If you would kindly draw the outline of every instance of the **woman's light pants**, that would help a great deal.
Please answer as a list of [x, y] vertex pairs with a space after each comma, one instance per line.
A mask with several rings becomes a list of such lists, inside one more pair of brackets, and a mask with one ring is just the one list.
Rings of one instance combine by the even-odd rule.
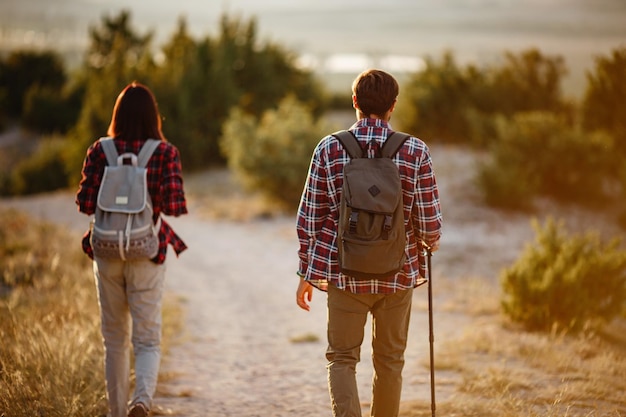
[[127, 417], [130, 380], [130, 345], [132, 341], [135, 364], [135, 389], [130, 404], [141, 402], [150, 408], [156, 388], [160, 361], [161, 327], [162, 323], [161, 312], [165, 273], [165, 266], [156, 264], [148, 260], [134, 261], [126, 261], [96, 258], [93, 263], [101, 315], [101, 326], [105, 350], [105, 371], [106, 385], [111, 417]]

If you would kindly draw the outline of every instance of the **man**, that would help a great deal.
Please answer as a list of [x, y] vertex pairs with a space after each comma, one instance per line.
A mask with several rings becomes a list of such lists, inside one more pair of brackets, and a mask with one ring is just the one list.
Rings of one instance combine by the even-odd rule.
[[[442, 220], [437, 186], [428, 149], [423, 141], [409, 136], [392, 159], [399, 169], [402, 187], [406, 238], [404, 265], [400, 271], [386, 278], [358, 279], [341, 273], [338, 261], [338, 222], [344, 166], [351, 158], [336, 137], [330, 135], [323, 138], [315, 149], [298, 211], [297, 230], [300, 245], [298, 273], [300, 280], [296, 295], [297, 305], [308, 312], [314, 287], [327, 292], [328, 318], [328, 346], [326, 354], [328, 361], [328, 381], [333, 417], [361, 417], [361, 408], [357, 390], [356, 371], [367, 315], [372, 313], [372, 341], [374, 374], [371, 417], [394, 417], [398, 415], [402, 382], [402, 371], [408, 332], [413, 287], [424, 282], [425, 264], [422, 253], [422, 242], [434, 250], [438, 249]], [[392, 132], [389, 121], [394, 110], [399, 89], [396, 81], [391, 75], [379, 70], [366, 70], [355, 79], [352, 86], [352, 99], [358, 121], [349, 129], [370, 156], [379, 149]]]

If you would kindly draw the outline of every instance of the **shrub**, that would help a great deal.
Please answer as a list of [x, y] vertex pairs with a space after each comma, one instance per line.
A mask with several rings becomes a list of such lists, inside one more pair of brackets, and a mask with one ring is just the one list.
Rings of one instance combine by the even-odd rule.
[[411, 76], [399, 99], [397, 118], [403, 130], [410, 131], [430, 140], [467, 144], [484, 147], [493, 141], [493, 118], [498, 115], [509, 117], [521, 112], [538, 111], [569, 115], [571, 108], [562, 98], [560, 84], [566, 69], [561, 56], [548, 56], [533, 48], [516, 54], [506, 51], [502, 65], [482, 68], [471, 65], [459, 66], [450, 52], [446, 52], [439, 62], [427, 57], [425, 69]]
[[499, 162], [490, 162], [492, 163], [482, 165], [477, 174], [476, 179], [479, 187], [482, 192], [485, 203], [490, 206], [506, 210], [515, 210], [528, 211], [532, 209], [534, 196], [536, 195], [537, 184], [533, 180], [535, 178], [527, 178], [526, 174], [520, 165], [513, 165], [506, 167], [499, 166]]
[[63, 154], [65, 149], [65, 140], [56, 138], [42, 140], [34, 154], [18, 163], [11, 175], [9, 189], [11, 194], [19, 195], [22, 194], [33, 194], [50, 191], [63, 188], [67, 186], [67, 178], [65, 172], [65, 166]]
[[470, 87], [475, 83], [483, 83], [479, 73], [470, 71], [459, 67], [452, 53], [446, 52], [439, 62], [427, 57], [425, 69], [417, 73], [411, 77], [399, 98], [400, 102], [396, 116], [402, 130], [413, 132], [419, 136], [433, 140], [445, 142], [468, 143], [468, 124], [465, 118], [464, 111], [471, 103]]
[[508, 116], [521, 112], [536, 111], [543, 111], [560, 113], [566, 111], [567, 107], [562, 97], [561, 88], [561, 79], [567, 73], [562, 56], [545, 56], [537, 49], [532, 48], [517, 54], [509, 52], [504, 53], [504, 65], [493, 69], [490, 79], [490, 86], [494, 106], [493, 111], [502, 113]]
[[0, 75], [0, 83], [3, 87], [7, 115], [12, 118], [21, 118], [23, 110], [24, 100], [27, 91], [34, 86], [60, 91], [65, 83], [67, 78], [65, 67], [61, 55], [54, 51], [17, 50], [10, 53], [1, 64]]
[[80, 97], [75, 95], [80, 94], [79, 90], [75, 91], [62, 92], [51, 88], [41, 87], [38, 85], [33, 85], [26, 93], [24, 97], [23, 125], [31, 129], [45, 134], [62, 133], [66, 133], [76, 121], [80, 107]]
[[623, 312], [626, 298], [626, 251], [620, 250], [620, 240], [616, 238], [606, 244], [602, 243], [596, 233], [589, 233], [583, 235], [567, 236], [562, 223], [549, 218], [542, 229], [535, 220], [533, 224], [536, 232], [535, 244], [528, 245], [520, 257], [513, 265], [502, 272], [501, 279], [503, 294], [502, 306], [506, 314], [514, 321], [520, 323], [530, 330], [549, 330], [555, 326], [576, 331], [588, 323], [597, 324], [608, 321]]
[[530, 208], [534, 197], [540, 195], [548, 196], [561, 201], [598, 205], [616, 199], [620, 192], [619, 159], [613, 151], [614, 147], [613, 138], [601, 132], [587, 133], [566, 123], [564, 119], [553, 113], [540, 112], [518, 113], [513, 119], [499, 118], [497, 125], [497, 140], [491, 145], [491, 158], [479, 167], [477, 179], [486, 201], [497, 206], [513, 208]]
[[224, 125], [224, 134], [220, 141], [222, 151], [226, 157], [229, 166], [248, 190], [255, 190], [288, 209], [293, 209], [297, 206], [304, 184], [311, 155], [315, 146], [328, 130], [321, 122], [315, 122], [307, 107], [291, 96], [284, 99], [277, 109], [265, 112], [259, 121], [236, 108]]

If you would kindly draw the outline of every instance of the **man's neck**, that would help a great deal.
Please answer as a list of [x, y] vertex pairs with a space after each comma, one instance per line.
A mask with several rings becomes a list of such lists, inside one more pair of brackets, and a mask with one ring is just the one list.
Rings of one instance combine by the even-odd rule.
[[357, 111], [357, 120], [369, 118], [370, 119], [374, 119], [381, 120], [385, 122], [389, 122], [391, 114], [391, 112], [387, 112], [385, 115], [381, 116], [374, 114], [366, 115], [359, 111]]

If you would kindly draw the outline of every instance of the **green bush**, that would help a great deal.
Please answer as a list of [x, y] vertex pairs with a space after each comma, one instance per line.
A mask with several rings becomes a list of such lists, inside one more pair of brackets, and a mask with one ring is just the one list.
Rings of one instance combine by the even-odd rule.
[[29, 89], [25, 95], [25, 98], [22, 123], [30, 129], [46, 134], [61, 133], [65, 133], [76, 121], [78, 113], [77, 109], [72, 107], [72, 103], [60, 91], [35, 85]]
[[484, 201], [487, 205], [505, 210], [511, 210], [530, 211], [533, 207], [533, 201], [536, 194], [537, 185], [532, 177], [525, 180], [519, 180], [522, 178], [526, 178], [526, 174], [520, 165], [514, 165], [502, 167], [498, 166], [496, 162], [489, 165], [482, 165], [477, 174], [476, 179], [479, 187], [483, 194]]
[[463, 112], [472, 105], [472, 97], [470, 93], [473, 83], [477, 84], [483, 82], [481, 74], [458, 66], [452, 53], [446, 52], [439, 62], [427, 56], [425, 69], [413, 75], [407, 82], [399, 98], [398, 110], [395, 117], [398, 121], [402, 130], [413, 132], [419, 136], [429, 140], [445, 142], [468, 143], [469, 135], [468, 123]]
[[229, 166], [247, 189], [256, 191], [289, 209], [295, 209], [299, 201], [306, 177], [308, 167], [314, 147], [324, 135], [329, 133], [329, 129], [323, 123], [315, 121], [307, 107], [290, 95], [282, 101], [277, 110], [270, 110], [264, 113], [260, 121], [238, 109], [234, 110], [224, 126], [224, 133], [220, 141], [222, 151], [226, 157]]
[[62, 139], [54, 138], [49, 138], [43, 140], [34, 154], [19, 162], [16, 166], [10, 178], [9, 192], [14, 195], [33, 194], [50, 191], [67, 187], [67, 178], [65, 172], [65, 161], [63, 155], [64, 154], [66, 141]]
[[401, 130], [411, 131], [428, 140], [467, 144], [483, 148], [493, 141], [493, 119], [499, 115], [510, 117], [520, 112], [541, 111], [570, 116], [571, 109], [562, 97], [560, 83], [566, 71], [562, 57], [543, 55], [538, 49], [530, 49], [517, 54], [505, 52], [502, 65], [480, 68], [473, 65], [459, 66], [450, 52], [446, 52], [439, 62], [427, 57], [425, 69], [411, 76], [401, 92], [397, 115]]
[[541, 112], [520, 113], [509, 119], [503, 117], [498, 119], [497, 128], [497, 140], [491, 145], [491, 157], [479, 166], [477, 179], [486, 201], [491, 204], [502, 207], [527, 209], [532, 206], [532, 200], [539, 195], [551, 197], [560, 201], [591, 205], [597, 205], [619, 200], [619, 194], [623, 193], [619, 173], [620, 159], [614, 151], [613, 138], [601, 132], [588, 133], [570, 125], [561, 117], [553, 113]]
[[562, 56], [550, 56], [544, 55], [537, 49], [532, 48], [517, 54], [509, 52], [504, 53], [504, 64], [490, 70], [488, 87], [491, 91], [493, 111], [510, 116], [520, 112], [539, 111], [562, 113], [568, 110], [562, 96], [561, 87], [562, 77], [567, 73]]
[[67, 80], [66, 70], [61, 56], [57, 51], [14, 50], [4, 60], [0, 60], [0, 83], [3, 87], [5, 110], [10, 118], [15, 118], [19, 119], [22, 115], [25, 97], [28, 90], [34, 86], [60, 91]]
[[66, 86], [62, 89], [36, 85], [31, 86], [24, 96], [24, 105], [22, 117], [22, 125], [31, 131], [35, 131], [44, 134], [65, 134], [76, 122], [82, 107], [82, 102], [84, 94], [84, 85], [79, 82], [75, 82]]
[[621, 241], [617, 238], [604, 245], [597, 235], [590, 232], [583, 235], [568, 236], [561, 222], [548, 219], [542, 229], [535, 220], [536, 239], [533, 245], [528, 245], [518, 260], [501, 274], [501, 282], [503, 290], [502, 306], [506, 314], [514, 321], [520, 323], [529, 330], [550, 330], [555, 326], [575, 331], [588, 324], [599, 324], [610, 320], [624, 311], [626, 296], [626, 251], [620, 249]]

